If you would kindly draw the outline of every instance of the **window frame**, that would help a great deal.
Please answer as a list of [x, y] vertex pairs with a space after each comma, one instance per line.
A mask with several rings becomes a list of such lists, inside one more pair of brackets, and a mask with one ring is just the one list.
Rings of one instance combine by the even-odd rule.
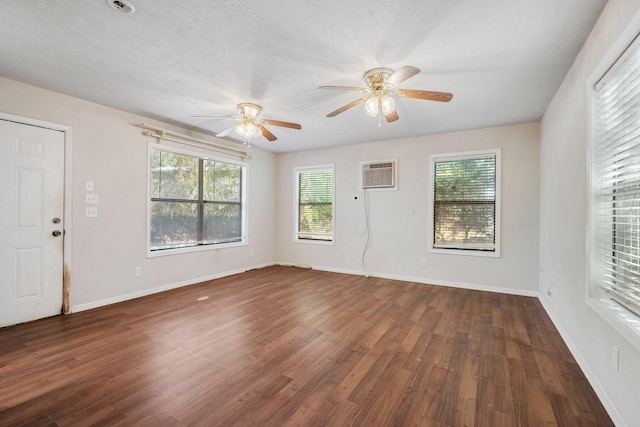
[[[501, 255], [501, 148], [461, 152], [432, 154], [429, 158], [429, 174], [428, 197], [429, 220], [428, 223], [428, 252], [437, 254], [460, 255], [499, 258]], [[494, 236], [494, 250], [489, 250], [478, 248], [467, 248], [469, 249], [435, 247], [434, 231], [435, 225], [435, 164], [439, 161], [444, 161], [466, 159], [482, 158], [489, 156], [495, 156], [496, 167], [495, 178], [495, 208], [494, 219], [495, 223]]]
[[604, 201], [600, 200], [600, 183], [601, 166], [599, 162], [600, 145], [599, 112], [599, 97], [597, 85], [608, 77], [610, 71], [615, 69], [619, 60], [624, 57], [634, 43], [640, 44], [640, 15], [638, 15], [623, 32], [621, 36], [604, 57], [587, 80], [587, 96], [589, 124], [589, 147], [587, 154], [587, 228], [586, 284], [585, 297], [587, 305], [637, 349], [640, 350], [640, 313], [635, 313], [615, 300], [602, 289], [603, 281], [602, 255], [599, 248], [600, 241], [599, 234], [604, 227], [598, 222], [598, 210]]
[[[147, 210], [146, 217], [147, 221], [146, 234], [146, 254], [147, 258], [185, 253], [213, 250], [235, 247], [247, 245], [247, 218], [248, 214], [247, 209], [247, 194], [248, 164], [244, 162], [234, 160], [219, 156], [208, 150], [202, 148], [202, 151], [190, 150], [168, 145], [161, 145], [155, 142], [149, 142], [148, 146], [147, 161], [147, 172], [146, 176], [147, 182]], [[241, 167], [240, 200], [240, 236], [239, 240], [231, 242], [215, 243], [198, 243], [191, 245], [172, 248], [152, 249], [151, 238], [152, 208], [151, 167], [153, 151], [160, 151], [188, 156], [201, 160], [207, 160], [235, 165]], [[199, 205], [207, 205], [206, 201], [199, 200], [191, 203], [195, 203]], [[203, 221], [203, 217], [199, 215], [198, 222]], [[198, 186], [202, 187], [202, 182], [200, 181]]]
[[[323, 245], [335, 245], [335, 213], [336, 205], [335, 201], [336, 197], [335, 191], [336, 185], [336, 179], [335, 164], [325, 164], [321, 165], [294, 167], [293, 174], [293, 189], [294, 193], [293, 214], [294, 221], [293, 228], [293, 239], [294, 243], [316, 244]], [[330, 170], [332, 174], [332, 202], [331, 235], [330, 240], [315, 239], [307, 238], [300, 238], [299, 223], [299, 200], [300, 196], [299, 187], [299, 177], [300, 173], [318, 171], [323, 171], [326, 170]]]

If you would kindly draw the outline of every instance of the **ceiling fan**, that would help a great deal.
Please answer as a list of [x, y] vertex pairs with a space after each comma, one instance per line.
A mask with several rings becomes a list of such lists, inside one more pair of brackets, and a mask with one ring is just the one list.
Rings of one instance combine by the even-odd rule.
[[266, 124], [294, 129], [301, 129], [301, 124], [269, 119], [262, 119], [258, 117], [262, 110], [262, 106], [252, 103], [241, 103], [237, 105], [237, 109], [241, 117], [237, 118], [228, 117], [206, 116], [192, 116], [196, 118], [209, 118], [225, 120], [231, 120], [239, 122], [223, 130], [216, 135], [218, 137], [223, 137], [233, 130], [245, 140], [262, 135], [269, 141], [274, 141], [278, 138], [263, 125]]
[[[376, 68], [366, 71], [363, 76], [366, 87], [335, 86], [322, 86], [317, 89], [324, 89], [354, 91], [368, 94], [328, 114], [327, 117], [333, 117], [359, 104], [364, 103], [366, 113], [370, 116], [379, 118], [381, 112], [389, 123], [399, 119], [395, 106], [395, 101], [392, 96], [427, 100], [445, 102], [449, 102], [454, 95], [450, 93], [408, 89], [394, 89], [401, 83], [419, 73], [420, 69], [410, 66], [404, 66], [397, 71], [387, 68]], [[382, 126], [379, 120], [378, 127]]]

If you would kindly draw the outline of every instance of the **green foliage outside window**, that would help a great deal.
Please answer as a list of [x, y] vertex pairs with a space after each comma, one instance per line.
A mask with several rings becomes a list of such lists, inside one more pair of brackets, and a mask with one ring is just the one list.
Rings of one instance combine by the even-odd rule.
[[154, 149], [151, 155], [151, 224], [150, 241], [152, 250], [240, 241], [242, 233], [242, 166], [173, 152]]
[[299, 171], [297, 175], [298, 183], [298, 214], [297, 235], [299, 239], [330, 241], [333, 239], [333, 168], [327, 169], [319, 169], [303, 171]]
[[434, 247], [443, 248], [485, 250], [494, 250], [495, 246], [496, 190], [496, 157], [493, 155], [467, 158], [436, 160], [434, 164]]

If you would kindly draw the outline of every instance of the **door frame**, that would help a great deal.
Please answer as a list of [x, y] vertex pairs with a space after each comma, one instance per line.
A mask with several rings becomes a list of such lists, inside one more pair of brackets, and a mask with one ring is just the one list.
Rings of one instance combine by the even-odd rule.
[[64, 183], [63, 206], [64, 217], [63, 228], [63, 286], [61, 290], [63, 293], [63, 310], [64, 314], [69, 314], [71, 305], [71, 264], [72, 258], [71, 256], [72, 230], [72, 134], [73, 134], [71, 126], [54, 123], [37, 119], [14, 115], [0, 111], [0, 119], [7, 121], [64, 132]]

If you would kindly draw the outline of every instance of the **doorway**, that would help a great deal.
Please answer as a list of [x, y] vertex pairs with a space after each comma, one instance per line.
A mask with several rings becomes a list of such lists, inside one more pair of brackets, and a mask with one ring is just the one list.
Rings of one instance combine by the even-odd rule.
[[1, 327], [57, 315], [63, 311], [65, 279], [65, 268], [65, 255], [68, 251], [70, 218], [66, 218], [65, 195], [67, 191], [66, 171], [69, 166], [66, 162], [70, 137], [70, 128], [35, 120], [0, 114], [0, 194], [2, 198], [0, 205], [0, 320]]

